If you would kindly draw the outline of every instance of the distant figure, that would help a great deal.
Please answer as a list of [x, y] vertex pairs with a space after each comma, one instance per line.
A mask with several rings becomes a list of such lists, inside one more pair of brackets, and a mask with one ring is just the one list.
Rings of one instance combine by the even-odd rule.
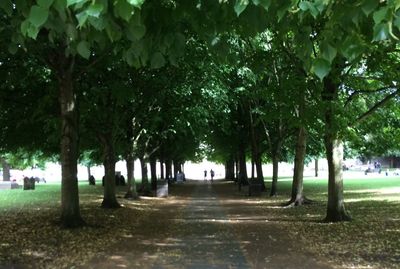
[[215, 173], [211, 168], [210, 173], [211, 180], [212, 182], [215, 175]]
[[204, 170], [204, 180], [207, 180], [207, 170]]

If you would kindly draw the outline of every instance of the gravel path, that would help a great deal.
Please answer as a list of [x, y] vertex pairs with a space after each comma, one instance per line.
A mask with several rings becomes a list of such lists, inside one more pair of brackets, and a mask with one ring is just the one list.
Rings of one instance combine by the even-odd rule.
[[277, 223], [270, 222], [266, 216], [261, 216], [262, 208], [253, 203], [232, 194], [237, 191], [231, 183], [219, 182], [189, 181], [184, 184], [174, 185], [171, 190], [173, 196], [161, 201], [156, 206], [148, 219], [141, 226], [141, 230], [134, 230], [116, 245], [110, 246], [108, 254], [97, 257], [82, 268], [297, 268], [332, 268], [324, 262], [317, 261], [289, 239], [285, 231], [281, 229]]

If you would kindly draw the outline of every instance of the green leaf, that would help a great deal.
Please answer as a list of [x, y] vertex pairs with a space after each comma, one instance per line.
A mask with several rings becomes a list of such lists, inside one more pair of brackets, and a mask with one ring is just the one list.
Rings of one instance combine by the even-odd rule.
[[38, 28], [44, 24], [46, 22], [49, 15], [49, 11], [46, 9], [45, 9], [42, 7], [34, 5], [31, 9], [29, 14], [28, 19], [34, 26]]
[[8, 47], [8, 51], [12, 54], [13, 54], [13, 55], [17, 53], [18, 49], [18, 45], [17, 45], [14, 43], [10, 43]]
[[238, 16], [244, 11], [249, 3], [248, 0], [236, 0], [236, 2], [234, 8], [235, 11], [237, 15]]
[[389, 39], [390, 35], [390, 31], [389, 26], [387, 23], [381, 23], [374, 26], [374, 32], [373, 37], [374, 35], [373, 41], [379, 41]]
[[28, 36], [28, 30], [30, 26], [30, 22], [27, 20], [26, 20], [22, 22], [21, 25], [20, 29], [22, 34], [22, 35], [27, 36]]
[[31, 39], [36, 39], [37, 36], [39, 32], [39, 28], [33, 25], [34, 24], [29, 24], [29, 26], [27, 30], [27, 33], [28, 37], [33, 38]]
[[48, 8], [53, 4], [54, 0], [38, 0], [37, 2], [39, 6], [40, 6], [46, 9], [50, 9]]
[[271, 0], [253, 0], [254, 5], [260, 5], [266, 10], [268, 10], [271, 4]]
[[119, 0], [115, 5], [114, 12], [115, 10], [116, 15], [117, 15], [128, 22], [134, 13], [134, 9], [133, 6], [129, 4], [126, 0]]
[[76, 16], [76, 17], [78, 21], [78, 27], [82, 27], [84, 25], [88, 18], [88, 15], [86, 11], [85, 11], [78, 13]]
[[127, 0], [128, 2], [128, 3], [137, 8], [140, 8], [144, 2], [144, 0]]
[[12, 4], [11, 0], [0, 0], [0, 8], [4, 10], [5, 11], [7, 15], [11, 16], [13, 11], [13, 2]]
[[67, 0], [67, 7], [71, 6], [71, 5], [83, 3], [89, 1], [87, 0]]
[[321, 53], [323, 58], [331, 63], [333, 61], [337, 54], [337, 49], [332, 46], [328, 43], [323, 43], [321, 46]]
[[319, 11], [311, 2], [307, 1], [303, 1], [299, 3], [299, 7], [301, 10], [306, 11], [308, 10], [315, 19], [318, 16], [319, 12]]
[[388, 13], [388, 7], [384, 7], [382, 8], [377, 11], [373, 13], [373, 17], [375, 24], [379, 24], [380, 23], [387, 17]]
[[136, 25], [132, 27], [132, 33], [133, 37], [137, 40], [141, 39], [145, 34], [146, 32], [146, 27], [143, 25]]
[[367, 16], [373, 11], [374, 11], [377, 6], [378, 6], [379, 2], [380, 1], [374, 0], [365, 0], [361, 8], [362, 10], [365, 14]]
[[155, 52], [157, 53], [153, 54], [151, 61], [151, 68], [155, 68], [153, 69], [159, 68], [164, 66], [166, 62], [164, 56], [159, 52]]
[[327, 60], [319, 58], [320, 59], [317, 59], [313, 62], [312, 71], [315, 74], [321, 79], [319, 80], [323, 80], [324, 77], [329, 74], [330, 70], [331, 70], [331, 66], [329, 62]]
[[90, 5], [88, 9], [86, 11], [87, 15], [90, 16], [98, 18], [103, 10], [104, 6], [103, 5], [99, 3], [95, 3], [95, 4]]
[[83, 58], [88, 59], [89, 59], [91, 53], [90, 48], [90, 46], [88, 42], [86, 41], [81, 41], [77, 46], [77, 51]]

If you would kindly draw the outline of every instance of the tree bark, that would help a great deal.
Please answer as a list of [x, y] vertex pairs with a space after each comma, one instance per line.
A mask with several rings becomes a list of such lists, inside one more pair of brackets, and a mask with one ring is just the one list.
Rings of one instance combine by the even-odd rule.
[[341, 140], [336, 138], [331, 137], [326, 139], [325, 144], [328, 163], [329, 176], [328, 183], [328, 198], [327, 215], [325, 221], [329, 222], [333, 222], [346, 221], [351, 220], [351, 218], [345, 209], [343, 195], [343, 178], [342, 171], [343, 149], [343, 144]]
[[172, 161], [169, 159], [167, 159], [165, 164], [166, 166], [166, 179], [172, 179]]
[[304, 161], [306, 153], [306, 149], [307, 133], [305, 128], [302, 125], [298, 130], [295, 155], [294, 172], [292, 186], [291, 198], [287, 205], [292, 206], [299, 206], [306, 203], [311, 202], [303, 195], [303, 183]]
[[89, 165], [85, 166], [87, 167], [88, 179], [90, 179], [91, 175], [91, 166]]
[[242, 145], [240, 146], [239, 155], [239, 175], [238, 177], [239, 185], [246, 185], [248, 184], [248, 180], [246, 162], [246, 157], [245, 152], [244, 145]]
[[156, 191], [157, 187], [157, 182], [156, 165], [156, 159], [153, 157], [151, 157], [150, 160], [150, 166], [151, 184], [151, 189], [154, 191]]
[[315, 161], [315, 177], [318, 177], [319, 176], [318, 171], [319, 173], [318, 162], [318, 158], [316, 158]]
[[114, 147], [112, 143], [112, 136], [109, 132], [103, 139], [103, 156], [104, 160], [103, 161], [105, 173], [104, 188], [104, 195], [101, 207], [106, 208], [119, 208], [120, 206], [116, 198], [115, 172], [115, 154]]
[[279, 162], [279, 158], [276, 153], [275, 155], [274, 153], [272, 160], [273, 158], [273, 169], [272, 184], [271, 189], [270, 196], [276, 196], [277, 194], [277, 186], [278, 176]]
[[164, 162], [161, 158], [160, 163], [160, 177], [161, 179], [165, 179], [165, 175], [164, 170], [165, 172], [164, 167]]
[[6, 160], [4, 158], [0, 157], [1, 162], [2, 166], [3, 177], [3, 181], [10, 181], [10, 166]]
[[338, 84], [333, 81], [330, 77], [324, 78], [323, 100], [326, 101], [325, 120], [325, 135], [324, 139], [327, 159], [328, 161], [328, 170], [329, 174], [328, 179], [328, 197], [327, 214], [325, 221], [330, 222], [347, 221], [351, 219], [345, 209], [343, 195], [343, 177], [342, 173], [343, 153], [343, 144], [339, 136], [337, 125], [338, 120], [334, 112], [335, 102], [337, 99]]
[[150, 189], [150, 185], [148, 179], [148, 174], [147, 161], [143, 158], [145, 157], [141, 157], [139, 158], [141, 165], [142, 177], [141, 192], [145, 195], [149, 195], [151, 194]]
[[138, 199], [139, 197], [137, 192], [135, 180], [134, 175], [134, 159], [133, 154], [127, 154], [126, 160], [127, 174], [127, 191], [124, 197], [128, 199]]
[[225, 168], [225, 179], [230, 180], [234, 180], [235, 178], [235, 163], [233, 159], [234, 158], [230, 158], [230, 159], [226, 161]]
[[261, 154], [259, 154], [256, 156], [255, 165], [256, 165], [257, 181], [261, 184], [262, 188], [262, 191], [265, 191], [266, 187], [265, 186], [263, 172], [262, 167], [262, 163]]
[[61, 110], [61, 141], [60, 145], [61, 149], [60, 155], [62, 175], [61, 194], [61, 225], [67, 228], [72, 228], [82, 226], [84, 222], [81, 217], [80, 213], [77, 174], [78, 144], [78, 124], [77, 101], [73, 86], [72, 71], [73, 59], [63, 59], [71, 61], [70, 65], [68, 67], [69, 70], [61, 70], [58, 75], [59, 81], [59, 99]]

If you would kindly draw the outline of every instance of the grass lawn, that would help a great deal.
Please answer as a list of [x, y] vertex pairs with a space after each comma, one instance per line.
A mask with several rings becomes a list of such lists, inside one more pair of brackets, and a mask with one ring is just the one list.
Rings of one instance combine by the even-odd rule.
[[[327, 179], [305, 178], [304, 185], [304, 194], [316, 202], [311, 205], [294, 208], [274, 208], [274, 214], [280, 215], [283, 226], [287, 227], [293, 240], [300, 240], [313, 254], [324, 256], [346, 268], [399, 268], [400, 260], [400, 177], [379, 177], [368, 176], [360, 178], [344, 178], [344, 191], [345, 205], [353, 219], [351, 222], [333, 223], [325, 223], [321, 221], [325, 217], [327, 197]], [[291, 179], [283, 178], [279, 180], [278, 186], [280, 195], [272, 200], [279, 203], [287, 201], [291, 191]], [[267, 188], [270, 183], [266, 182]]]

